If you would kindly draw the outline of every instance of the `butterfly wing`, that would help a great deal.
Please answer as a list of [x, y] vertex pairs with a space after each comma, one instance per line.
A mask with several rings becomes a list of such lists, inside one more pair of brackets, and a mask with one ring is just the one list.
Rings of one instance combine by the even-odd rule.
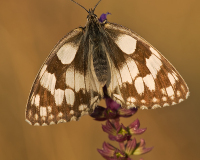
[[91, 63], [91, 57], [88, 53], [89, 47], [89, 43], [84, 40], [84, 28], [78, 28], [71, 32], [60, 41], [58, 43], [52, 51], [41, 68], [36, 78], [31, 91], [28, 101], [26, 109], [26, 120], [29, 124], [34, 125], [41, 125], [43, 126], [51, 124], [55, 124], [63, 122], [72, 121], [77, 121], [79, 117], [85, 114], [91, 113], [101, 97], [103, 93], [97, 82], [93, 76], [90, 61]]
[[111, 76], [110, 81], [107, 82], [107, 87], [109, 96], [116, 101], [126, 108], [134, 107], [138, 107], [142, 109], [151, 109], [163, 107], [176, 104], [186, 99], [189, 95], [189, 91], [187, 86], [185, 82], [181, 76], [167, 59], [162, 56], [160, 52], [155, 49], [154, 47], [141, 37], [132, 31], [122, 26], [116, 24], [110, 23], [106, 23], [104, 26], [106, 34], [106, 37], [104, 41], [107, 50], [107, 54], [111, 70]]

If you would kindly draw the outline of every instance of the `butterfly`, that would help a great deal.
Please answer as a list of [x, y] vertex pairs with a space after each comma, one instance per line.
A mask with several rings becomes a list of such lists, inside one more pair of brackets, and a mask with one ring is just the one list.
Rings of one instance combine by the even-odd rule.
[[86, 26], [77, 28], [71, 31], [59, 41], [45, 61], [40, 70], [33, 84], [29, 97], [26, 109], [26, 120], [29, 124], [37, 126], [43, 126], [71, 121], [76, 121], [82, 116], [86, 114], [91, 114], [99, 102], [104, 96], [103, 87], [106, 87], [109, 96], [123, 107], [128, 109], [135, 107], [142, 109], [152, 109], [165, 107], [179, 103], [188, 98], [189, 94], [188, 88], [184, 80], [168, 60], [157, 50], [149, 43], [140, 36], [131, 30], [120, 25], [108, 22], [106, 18], [107, 14], [103, 14], [99, 19], [94, 13], [95, 9], [101, 0], [95, 5], [94, 9], [86, 10], [83, 6], [72, 0], [87, 11], [88, 13]]

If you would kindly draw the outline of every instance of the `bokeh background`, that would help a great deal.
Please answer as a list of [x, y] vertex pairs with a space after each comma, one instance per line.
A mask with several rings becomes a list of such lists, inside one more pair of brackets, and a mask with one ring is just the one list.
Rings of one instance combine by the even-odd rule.
[[[25, 122], [25, 108], [30, 89], [34, 79], [41, 65], [57, 41], [74, 28], [85, 25], [87, 13], [81, 8], [69, 0], [1, 0], [0, 5], [0, 115], [0, 160], [95, 160], [101, 160], [103, 159], [95, 149], [101, 148], [104, 141], [109, 142], [117, 147], [117, 144], [109, 141], [107, 134], [102, 131], [101, 126], [102, 122], [96, 122], [89, 116], [84, 116], [77, 122], [66, 123], [44, 127], [34, 127]], [[177, 69], [184, 78], [190, 89], [191, 95], [189, 99], [175, 106], [161, 109], [140, 111], [134, 116], [127, 119], [121, 119], [126, 126], [138, 117], [142, 128], [147, 127], [147, 131], [143, 134], [135, 137], [138, 141], [143, 137], [146, 141], [146, 147], [154, 146], [153, 151], [144, 155], [132, 157], [136, 160], [142, 157], [146, 160], [179, 160], [200, 159], [200, 94], [199, 96], [200, 88], [200, 22], [200, 1], [196, 0], [128, 0], [124, 1], [120, 0], [102, 0], [96, 10], [96, 14], [99, 15], [108, 11], [113, 14], [108, 16], [108, 21], [117, 23], [125, 26], [133, 30], [143, 37], [158, 49]], [[93, 7], [97, 2], [97, 0], [76, 0], [88, 9]], [[102, 100], [101, 105], [105, 104]]]

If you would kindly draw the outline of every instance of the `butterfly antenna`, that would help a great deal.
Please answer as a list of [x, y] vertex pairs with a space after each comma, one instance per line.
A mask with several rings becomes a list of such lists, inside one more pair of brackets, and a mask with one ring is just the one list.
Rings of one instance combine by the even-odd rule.
[[94, 11], [100, 2], [102, 0], [99, 0], [99, 1], [95, 6], [93, 10]]
[[84, 7], [78, 3], [73, 0], [70, 0], [75, 3], [84, 9], [89, 13], [89, 11]]

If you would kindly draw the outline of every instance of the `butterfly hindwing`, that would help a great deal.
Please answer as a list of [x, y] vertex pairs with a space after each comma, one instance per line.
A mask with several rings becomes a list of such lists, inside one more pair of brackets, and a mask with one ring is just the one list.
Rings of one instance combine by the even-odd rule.
[[188, 97], [189, 93], [188, 88], [186, 84], [180, 75], [175, 69], [157, 50], [141, 37], [132, 31], [126, 28], [116, 24], [110, 23], [106, 23], [104, 26], [107, 37], [104, 41], [106, 45], [108, 58], [111, 68], [111, 76], [110, 80], [107, 84], [108, 92], [109, 96], [121, 104], [126, 108], [134, 107], [138, 107], [142, 109], [151, 109], [173, 105], [182, 101]]
[[74, 121], [78, 120], [80, 116], [90, 113], [93, 111], [95, 105], [99, 100], [102, 96], [102, 91], [100, 91], [100, 88], [96, 82], [91, 70], [89, 58], [90, 54], [87, 54], [89, 46], [85, 45], [86, 43], [83, 37], [83, 33], [84, 29], [78, 28], [71, 32], [60, 41], [58, 43], [52, 51], [46, 60], [37, 76], [32, 88], [28, 101], [26, 112], [26, 119], [30, 124], [35, 125], [46, 125], [53, 124], [70, 121]]

